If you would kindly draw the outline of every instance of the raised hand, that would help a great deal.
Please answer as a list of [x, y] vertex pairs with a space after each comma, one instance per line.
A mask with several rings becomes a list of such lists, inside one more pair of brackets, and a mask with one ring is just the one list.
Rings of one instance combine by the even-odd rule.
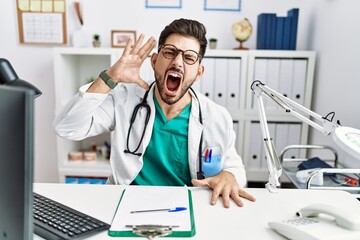
[[127, 83], [135, 83], [144, 88], [148, 89], [148, 85], [140, 76], [140, 70], [141, 66], [154, 47], [155, 44], [154, 37], [150, 37], [146, 42], [146, 43], [142, 45], [144, 39], [144, 35], [142, 33], [135, 43], [133, 47], [131, 47], [131, 39], [129, 39], [123, 52], [121, 57], [106, 73], [111, 77], [113, 81], [118, 83], [122, 82]]

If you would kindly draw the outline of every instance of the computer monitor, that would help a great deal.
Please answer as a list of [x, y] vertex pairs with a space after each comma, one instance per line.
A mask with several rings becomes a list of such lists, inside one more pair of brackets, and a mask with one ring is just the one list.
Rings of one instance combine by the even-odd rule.
[[32, 189], [33, 179], [33, 134], [34, 112], [34, 99], [35, 95], [33, 90], [29, 90], [17, 87], [5, 86], [0, 86], [0, 240], [23, 239], [33, 239], [32, 209], [33, 201], [33, 193]]

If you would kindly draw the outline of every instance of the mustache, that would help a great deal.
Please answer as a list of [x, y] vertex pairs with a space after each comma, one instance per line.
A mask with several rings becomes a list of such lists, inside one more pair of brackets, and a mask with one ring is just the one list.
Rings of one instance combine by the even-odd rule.
[[173, 71], [183, 74], [182, 70], [173, 66], [173, 67], [170, 68], [166, 71]]

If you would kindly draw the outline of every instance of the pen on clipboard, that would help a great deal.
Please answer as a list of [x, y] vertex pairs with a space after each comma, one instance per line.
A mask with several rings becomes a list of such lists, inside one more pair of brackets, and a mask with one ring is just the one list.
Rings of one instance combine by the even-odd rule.
[[185, 207], [177, 207], [173, 208], [169, 208], [159, 209], [154, 209], [140, 210], [130, 211], [130, 213], [135, 214], [133, 213], [138, 213], [155, 212], [159, 212], [163, 211], [168, 212], [177, 212], [187, 210], [187, 208]]

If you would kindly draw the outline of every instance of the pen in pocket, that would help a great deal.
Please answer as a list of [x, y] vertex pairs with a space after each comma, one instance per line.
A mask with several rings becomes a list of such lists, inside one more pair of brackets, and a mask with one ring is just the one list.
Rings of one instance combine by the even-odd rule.
[[212, 149], [210, 149], [209, 153], [208, 162], [210, 163], [211, 162], [212, 154]]
[[206, 147], [205, 154], [205, 160], [203, 161], [208, 162], [209, 153], [209, 149], [207, 148]]

